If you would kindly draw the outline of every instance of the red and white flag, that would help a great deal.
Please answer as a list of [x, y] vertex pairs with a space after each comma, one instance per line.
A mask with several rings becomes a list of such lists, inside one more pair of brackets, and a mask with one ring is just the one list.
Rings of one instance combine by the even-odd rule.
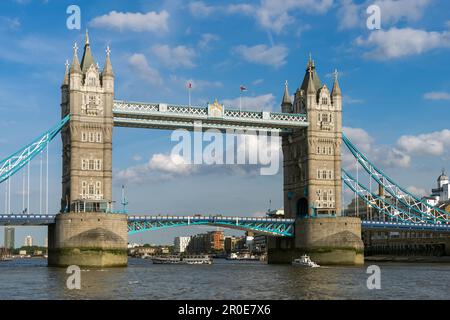
[[240, 87], [240, 91], [243, 92], [247, 91], [247, 88], [245, 86], [241, 85]]

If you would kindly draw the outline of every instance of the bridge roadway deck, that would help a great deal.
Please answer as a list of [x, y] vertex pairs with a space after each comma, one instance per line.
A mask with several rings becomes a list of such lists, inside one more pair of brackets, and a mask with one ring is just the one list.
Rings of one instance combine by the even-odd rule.
[[[159, 222], [171, 221], [175, 222], [186, 221], [192, 222], [193, 226], [197, 222], [203, 222], [212, 224], [220, 222], [251, 223], [275, 223], [279, 224], [294, 225], [295, 219], [280, 219], [261, 217], [238, 217], [232, 216], [210, 215], [167, 216], [159, 215], [129, 215], [128, 218], [129, 223], [136, 222]], [[362, 221], [361, 224], [363, 230], [386, 231], [405, 231], [409, 230], [418, 231], [443, 232], [450, 232], [450, 225], [434, 224], [417, 224], [397, 222]], [[0, 226], [45, 226], [55, 222], [55, 215], [35, 214], [0, 214]]]

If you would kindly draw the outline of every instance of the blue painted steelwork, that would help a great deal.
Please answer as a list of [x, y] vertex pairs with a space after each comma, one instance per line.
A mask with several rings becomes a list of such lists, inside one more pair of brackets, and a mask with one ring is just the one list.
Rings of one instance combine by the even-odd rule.
[[[212, 225], [243, 230], [249, 230], [268, 235], [282, 237], [292, 237], [294, 228], [294, 219], [249, 218], [243, 217], [201, 216], [186, 216], [182, 217], [172, 216], [128, 216], [128, 234], [135, 234], [141, 232], [184, 226], [207, 225]], [[363, 229], [378, 230], [405, 230], [420, 231], [443, 232], [450, 232], [450, 225], [429, 224], [421, 223], [395, 222], [363, 221], [361, 223]], [[49, 215], [30, 214], [26, 215], [0, 215], [0, 226], [46, 226], [55, 222], [55, 215]]]
[[113, 110], [115, 126], [124, 127], [165, 129], [179, 129], [194, 130], [200, 121], [203, 130], [212, 128], [220, 130], [261, 130], [277, 132], [290, 130], [301, 127], [308, 127], [307, 114], [298, 114], [267, 112], [252, 111], [232, 109], [220, 105], [216, 105], [220, 111], [219, 115], [210, 111], [209, 107], [205, 107], [169, 104], [157, 103], [146, 103], [115, 100]]
[[405, 211], [405, 210], [387, 201], [383, 198], [373, 193], [360, 183], [344, 169], [342, 169], [342, 179], [345, 184], [362, 199], [369, 205], [379, 212], [387, 216], [391, 219], [397, 221], [420, 223], [424, 223], [433, 224], [437, 221], [431, 220], [428, 216], [423, 214], [419, 216], [413, 213]]
[[420, 216], [426, 215], [431, 220], [442, 223], [449, 223], [450, 214], [447, 212], [437, 207], [432, 206], [413, 195], [399, 185], [379, 169], [371, 162], [367, 158], [365, 155], [356, 148], [344, 134], [342, 138], [345, 144], [356, 159], [362, 166], [372, 179], [372, 178], [380, 185], [393, 197], [417, 215]]
[[450, 232], [450, 225], [434, 224], [424, 224], [400, 222], [392, 222], [370, 221], [361, 221], [361, 225], [363, 229], [380, 230], [391, 230], [396, 231], [400, 230], [423, 231], [443, 232], [444, 233]]
[[36, 156], [42, 152], [47, 146], [50, 141], [57, 135], [69, 120], [70, 116], [68, 115], [60, 121], [56, 126], [46, 132], [38, 138], [28, 145], [6, 158], [0, 162], [0, 183], [1, 183], [7, 180], [16, 173], [27, 164]]
[[208, 216], [199, 216], [195, 215], [193, 216], [129, 216], [128, 221], [128, 233], [133, 234], [146, 231], [167, 228], [183, 226], [200, 225], [211, 225], [243, 230], [249, 230], [264, 234], [275, 236], [292, 237], [294, 233], [294, 219], [253, 218], [241, 217]]

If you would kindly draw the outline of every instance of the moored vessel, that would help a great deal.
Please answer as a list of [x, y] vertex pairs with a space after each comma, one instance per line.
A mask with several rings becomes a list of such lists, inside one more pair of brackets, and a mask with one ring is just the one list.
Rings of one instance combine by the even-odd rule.
[[292, 260], [292, 265], [297, 266], [309, 267], [313, 268], [320, 267], [317, 263], [313, 262], [308, 255], [305, 254], [300, 257], [300, 258]]

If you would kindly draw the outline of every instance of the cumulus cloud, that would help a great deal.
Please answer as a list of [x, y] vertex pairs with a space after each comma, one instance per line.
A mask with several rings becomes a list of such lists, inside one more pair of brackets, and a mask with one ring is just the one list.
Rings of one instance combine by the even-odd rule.
[[203, 18], [211, 16], [215, 14], [240, 14], [254, 18], [259, 25], [264, 28], [277, 33], [282, 32], [287, 26], [295, 21], [292, 13], [296, 11], [301, 11], [312, 14], [325, 14], [332, 6], [334, 0], [286, 0], [282, 1], [276, 0], [261, 0], [260, 4], [253, 5], [249, 4], [211, 5], [209, 5], [202, 1], [195, 1], [190, 3], [188, 7], [192, 15], [197, 18]]
[[157, 85], [163, 85], [163, 80], [160, 75], [158, 71], [149, 65], [145, 55], [140, 53], [136, 53], [129, 57], [128, 62], [130, 66], [133, 70], [139, 77], [152, 84]]
[[251, 46], [241, 45], [234, 48], [234, 52], [238, 54], [242, 58], [246, 61], [253, 63], [272, 66], [275, 67], [280, 67], [286, 63], [286, 58], [288, 54], [288, 48], [281, 45], [277, 45], [270, 47], [266, 45], [261, 44], [259, 45]]
[[[246, 110], [250, 109], [260, 111], [273, 111], [275, 107], [275, 96], [270, 93], [252, 97], [247, 97], [245, 96], [241, 98], [242, 104], [242, 109], [246, 109]], [[237, 109], [239, 108], [240, 101], [239, 97], [231, 99], [224, 99], [223, 104], [228, 107], [228, 106]]]
[[193, 61], [196, 56], [195, 50], [191, 48], [181, 45], [174, 47], [170, 47], [167, 45], [155, 45], [150, 49], [156, 57], [166, 66], [172, 69], [180, 67], [184, 67], [191, 68], [195, 66]]
[[450, 100], [450, 93], [446, 92], [429, 92], [424, 94], [424, 99], [429, 100]]
[[444, 130], [435, 132], [417, 135], [404, 135], [399, 138], [397, 142], [398, 147], [405, 152], [409, 154], [428, 155], [435, 156], [439, 156], [443, 155], [446, 150], [450, 147], [450, 130], [444, 128]]
[[413, 55], [417, 55], [431, 50], [450, 47], [450, 32], [445, 31], [443, 32], [431, 32], [423, 30], [408, 28], [399, 29], [397, 28], [392, 28], [386, 31], [380, 30], [371, 32], [367, 39], [361, 37], [357, 38], [356, 43], [358, 46], [368, 47], [371, 51], [365, 54], [366, 57], [377, 60], [382, 60], [393, 59]]
[[339, 22], [339, 29], [342, 30], [358, 27], [365, 28], [366, 22], [368, 16], [366, 12], [367, 8], [371, 5], [376, 5], [380, 6], [382, 26], [383, 27], [394, 24], [402, 20], [413, 22], [422, 18], [426, 8], [431, 2], [431, 0], [376, 0], [378, 1], [368, 0], [362, 3], [357, 3], [353, 0], [340, 0], [337, 15]]
[[[411, 162], [411, 156], [399, 148], [383, 145], [375, 145], [374, 140], [366, 131], [360, 128], [356, 128], [344, 127], [343, 130], [346, 135], [353, 144], [371, 160], [371, 161], [379, 166], [391, 168], [400, 167], [400, 168], [409, 167]], [[343, 167], [349, 169], [353, 169], [355, 165], [356, 161], [352, 154], [348, 151], [346, 147], [343, 147]]]
[[333, 6], [333, 0], [287, 0], [283, 1], [275, 0], [262, 0], [260, 5], [256, 10], [256, 17], [259, 24], [263, 27], [278, 33], [282, 32], [286, 26], [293, 23], [295, 19], [292, 15], [292, 11], [301, 11], [313, 14], [324, 14]]
[[188, 176], [196, 170], [193, 165], [185, 163], [184, 159], [179, 155], [174, 155], [154, 154], [147, 163], [130, 167], [120, 171], [117, 173], [117, 177], [120, 181], [124, 181], [134, 183], [141, 183], [150, 180], [164, 180], [171, 179], [176, 176]]
[[117, 29], [121, 31], [128, 30], [139, 32], [167, 32], [169, 29], [168, 25], [169, 13], [164, 10], [160, 12], [151, 11], [146, 13], [140, 13], [122, 12], [112, 11], [104, 15], [96, 17], [90, 22], [90, 26], [95, 27]]

